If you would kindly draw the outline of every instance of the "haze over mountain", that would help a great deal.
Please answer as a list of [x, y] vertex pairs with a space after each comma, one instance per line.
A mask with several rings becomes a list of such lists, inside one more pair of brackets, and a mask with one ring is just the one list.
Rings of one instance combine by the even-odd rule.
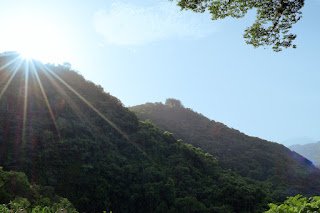
[[292, 150], [307, 158], [313, 162], [313, 164], [320, 168], [320, 142], [316, 142], [318, 143], [313, 143], [301, 145], [295, 145], [288, 147]]
[[286, 140], [279, 142], [282, 144], [288, 147], [295, 145], [303, 145], [311, 143], [313, 143], [317, 142], [317, 140], [307, 137], [297, 137], [295, 138], [290, 138]]
[[179, 100], [171, 99], [167, 99], [166, 104], [158, 103], [148, 103], [129, 108], [139, 116], [142, 120], [149, 119], [157, 125], [164, 131], [169, 131], [173, 133], [175, 137], [202, 149], [216, 157], [224, 168], [228, 168], [247, 178], [264, 183], [266, 188], [279, 196], [279, 192], [286, 194], [309, 193], [318, 193], [319, 181], [319, 170], [314, 167], [311, 162], [282, 145], [246, 135], [221, 123], [209, 119], [191, 109], [184, 107]]

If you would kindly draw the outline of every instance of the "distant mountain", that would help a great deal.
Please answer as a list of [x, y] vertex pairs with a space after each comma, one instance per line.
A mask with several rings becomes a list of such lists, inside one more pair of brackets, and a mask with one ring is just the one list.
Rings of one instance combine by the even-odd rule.
[[285, 197], [289, 195], [301, 193], [310, 195], [319, 193], [319, 189], [320, 174], [318, 169], [314, 167], [310, 161], [282, 145], [246, 135], [221, 123], [211, 120], [189, 108], [185, 108], [179, 100], [171, 99], [167, 99], [166, 104], [158, 103], [148, 103], [129, 108], [136, 113], [140, 119], [144, 120], [149, 119], [157, 125], [164, 131], [170, 131], [177, 137], [188, 143], [200, 148], [216, 157], [222, 166], [236, 172], [242, 176], [248, 179], [261, 182], [276, 197]]
[[282, 144], [286, 146], [287, 147], [288, 147], [299, 144], [301, 145], [310, 144], [308, 143], [313, 143], [317, 142], [317, 141], [308, 137], [298, 137], [294, 138], [290, 138], [286, 140], [279, 142]]
[[[0, 59], [0, 164], [4, 171], [15, 171], [24, 172], [23, 180], [49, 187], [51, 194], [58, 194], [70, 200], [80, 212], [154, 212], [160, 213], [193, 212], [262, 212], [270, 201], [276, 201], [280, 199], [271, 199], [268, 189], [261, 184], [244, 178], [229, 170], [221, 168], [215, 157], [181, 141], [175, 139], [172, 133], [162, 131], [152, 123], [139, 121], [135, 114], [127, 109], [117, 98], [103, 91], [103, 88], [85, 79], [68, 66], [58, 65], [46, 65], [33, 60], [24, 60], [16, 54], [1, 54]], [[1, 188], [4, 184], [0, 178], [0, 203], [7, 202], [17, 196], [26, 196], [22, 193], [9, 194]], [[14, 189], [14, 179], [18, 175], [13, 175], [11, 180], [7, 174], [3, 174], [7, 179], [5, 185], [9, 190]], [[316, 183], [313, 188], [318, 189]], [[292, 166], [300, 166], [293, 163]]]
[[313, 143], [302, 145], [294, 145], [289, 147], [291, 150], [296, 152], [312, 161], [314, 164], [315, 165], [320, 168], [320, 142], [316, 142], [318, 143]]

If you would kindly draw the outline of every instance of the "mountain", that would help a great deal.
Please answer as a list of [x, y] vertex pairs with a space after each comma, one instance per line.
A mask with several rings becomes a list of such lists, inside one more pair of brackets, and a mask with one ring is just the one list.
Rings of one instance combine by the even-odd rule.
[[290, 138], [286, 140], [279, 142], [282, 144], [286, 146], [286, 147], [290, 147], [290, 146], [298, 144], [303, 145], [311, 143], [313, 143], [317, 142], [317, 141], [311, 138], [307, 137], [296, 137], [294, 138]]
[[211, 120], [189, 108], [185, 108], [179, 100], [171, 99], [167, 99], [166, 104], [158, 103], [148, 103], [136, 106], [130, 108], [131, 111], [135, 112], [140, 119], [144, 120], [149, 119], [158, 126], [161, 130], [172, 132], [176, 137], [201, 149], [215, 156], [222, 167], [229, 169], [250, 180], [258, 181], [265, 186], [265, 189], [269, 190], [275, 200], [283, 199], [287, 196], [296, 194], [315, 195], [319, 194], [320, 184], [319, 186], [320, 175], [319, 170], [308, 160], [282, 145], [246, 135], [221, 123]]
[[[223, 168], [212, 154], [205, 153], [200, 149], [176, 139], [170, 132], [163, 132], [151, 122], [139, 121], [136, 115], [128, 109], [115, 97], [105, 92], [102, 87], [84, 79], [80, 74], [70, 69], [69, 65], [46, 65], [34, 60], [25, 60], [15, 53], [5, 53], [0, 56], [0, 164], [5, 171], [23, 172], [30, 183], [50, 187], [54, 194], [65, 197], [72, 202], [79, 212], [188, 212], [262, 212], [272, 200], [263, 184], [244, 178], [232, 171]], [[1, 199], [0, 203], [7, 203], [9, 198]]]
[[312, 161], [315, 166], [320, 167], [320, 142], [316, 142], [318, 143], [313, 143], [302, 145], [293, 145], [289, 147], [291, 150], [296, 152]]

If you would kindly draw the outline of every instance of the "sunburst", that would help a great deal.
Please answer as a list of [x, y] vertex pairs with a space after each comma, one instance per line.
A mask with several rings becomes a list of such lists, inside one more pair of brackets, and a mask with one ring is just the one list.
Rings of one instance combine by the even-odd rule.
[[6, 46], [2, 48], [18, 51], [23, 58], [28, 59], [36, 59], [45, 63], [62, 63], [66, 60], [68, 60], [67, 56], [68, 54], [68, 42], [66, 41], [66, 37], [61, 29], [54, 21], [47, 18], [40, 18], [36, 16], [32, 16], [28, 14], [19, 16], [10, 19], [4, 24], [7, 26], [3, 26], [6, 30], [2, 35], [4, 40], [6, 40]]
[[58, 86], [57, 81], [64, 85], [66, 89], [70, 91], [74, 94], [84, 103], [100, 116], [104, 120], [126, 139], [141, 151], [144, 152], [139, 148], [138, 148], [134, 142], [130, 139], [128, 135], [124, 132], [102, 113], [95, 107], [85, 98], [71, 86], [47, 66], [40, 62], [37, 62], [37, 66], [34, 65], [35, 61], [32, 59], [21, 55], [13, 54], [15, 58], [1, 67], [0, 68], [0, 72], [9, 67], [10, 74], [5, 81], [4, 85], [0, 85], [1, 90], [0, 93], [0, 102], [2, 97], [18, 72], [21, 71], [25, 72], [24, 76], [24, 86], [23, 117], [22, 141], [25, 141], [27, 119], [28, 105], [29, 78], [30, 72], [34, 75], [45, 103], [50, 114], [50, 116], [60, 138], [59, 129], [51, 106], [46, 93], [45, 88], [38, 73], [43, 72], [47, 78], [51, 81], [59, 93], [69, 102], [71, 107], [78, 116], [83, 120], [89, 121], [90, 119], [86, 118], [86, 117], [73, 102], [66, 92]]

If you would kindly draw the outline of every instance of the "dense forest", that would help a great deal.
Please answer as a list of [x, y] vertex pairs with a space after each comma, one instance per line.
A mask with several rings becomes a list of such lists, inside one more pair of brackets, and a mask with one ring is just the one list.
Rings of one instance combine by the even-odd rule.
[[289, 147], [291, 150], [296, 152], [304, 156], [312, 161], [314, 165], [316, 165], [319, 169], [320, 167], [320, 142], [316, 142], [318, 143], [313, 143], [301, 145], [293, 145]]
[[[154, 123], [149, 120], [140, 121], [134, 112], [123, 106], [120, 100], [104, 91], [102, 87], [84, 79], [80, 74], [70, 68], [69, 64], [61, 65], [43, 64], [37, 61], [22, 59], [17, 53], [5, 53], [0, 56], [0, 202], [0, 211], [7, 212], [28, 209], [28, 212], [55, 212], [60, 209], [70, 212], [169, 212], [173, 213], [182, 212], [261, 212], [286, 205], [281, 203], [288, 197], [299, 193], [308, 196], [313, 196], [319, 193], [320, 172], [308, 160], [278, 144], [247, 136], [220, 123], [212, 121], [197, 113], [185, 108], [179, 100], [169, 99], [165, 105], [160, 103], [143, 105], [132, 108], [142, 119], [150, 118]], [[269, 202], [277, 203], [268, 207]]]
[[167, 99], [166, 104], [158, 103], [148, 103], [130, 108], [141, 120], [149, 119], [157, 125], [162, 130], [171, 132], [178, 138], [215, 156], [222, 167], [230, 169], [246, 179], [262, 184], [265, 191], [267, 191], [272, 200], [277, 201], [283, 200], [288, 196], [292, 196], [297, 194], [301, 194], [309, 196], [318, 195], [320, 191], [320, 175], [319, 171], [310, 161], [282, 145], [246, 135], [221, 123], [211, 120], [200, 114], [195, 112], [189, 108], [185, 108], [179, 100], [171, 99]]
[[6, 188], [1, 188], [0, 203], [7, 204], [16, 199], [29, 202], [30, 209], [43, 206], [39, 200], [32, 197], [34, 186], [50, 190], [50, 195], [41, 195], [52, 206], [61, 201], [56, 196], [67, 198], [79, 212], [215, 212], [261, 212], [269, 208], [267, 204], [272, 201], [268, 187], [251, 179], [243, 178], [238, 174], [228, 169], [223, 168], [221, 163], [214, 156], [180, 140], [175, 139], [172, 133], [162, 131], [150, 121], [139, 121], [136, 115], [125, 107], [116, 97], [104, 92], [102, 88], [86, 80], [67, 65], [45, 65], [36, 61], [22, 60], [17, 54], [7, 53], [0, 56], [0, 104], [0, 156], [1, 174], [13, 172], [23, 178], [25, 191], [31, 190], [31, 195], [12, 192], [8, 184], [18, 186], [16, 175], [6, 175], [6, 181], [1, 177], [0, 186]]

